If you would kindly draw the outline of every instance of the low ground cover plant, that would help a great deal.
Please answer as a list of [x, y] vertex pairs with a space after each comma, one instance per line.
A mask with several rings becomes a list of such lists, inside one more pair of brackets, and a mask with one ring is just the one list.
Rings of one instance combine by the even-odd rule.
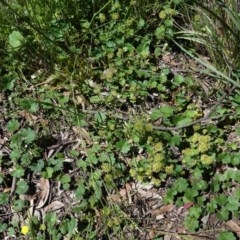
[[[204, 228], [203, 217], [215, 214], [222, 222], [238, 218], [240, 196], [238, 187], [240, 179], [239, 164], [239, 117], [238, 62], [235, 40], [239, 33], [237, 6], [233, 0], [229, 8], [221, 4], [212, 6], [211, 12], [204, 7], [191, 4], [190, 20], [195, 19], [201, 15], [202, 23], [196, 20], [191, 23], [197, 30], [211, 28], [211, 34], [205, 35], [186, 31], [180, 33], [176, 22], [185, 24], [187, 20], [182, 15], [189, 6], [185, 1], [85, 1], [38, 1], [0, 1], [0, 43], [2, 56], [0, 70], [1, 77], [0, 86], [1, 92], [0, 101], [1, 125], [0, 138], [0, 234], [1, 238], [58, 239], [127, 239], [140, 239], [140, 233], [147, 229], [142, 220], [134, 215], [134, 207], [124, 199], [112, 198], [127, 184], [151, 183], [156, 189], [165, 189], [164, 203], [180, 207], [188, 205], [188, 213], [184, 220], [184, 227], [191, 233]], [[215, 20], [220, 25], [225, 23], [228, 33], [221, 32], [222, 42], [215, 56], [216, 41]], [[236, 233], [218, 231], [215, 236], [219, 239], [236, 239]], [[223, 67], [224, 63], [215, 61], [225, 51], [229, 52], [223, 62], [231, 65], [231, 69]], [[162, 239], [164, 232], [156, 231], [153, 239]], [[196, 34], [198, 38], [197, 46], [185, 40], [196, 40]], [[207, 37], [211, 39], [211, 46], [199, 45], [207, 42]], [[230, 35], [232, 45], [225, 46]], [[208, 63], [199, 54], [209, 57]], [[223, 18], [222, 13], [228, 16], [227, 21]]]

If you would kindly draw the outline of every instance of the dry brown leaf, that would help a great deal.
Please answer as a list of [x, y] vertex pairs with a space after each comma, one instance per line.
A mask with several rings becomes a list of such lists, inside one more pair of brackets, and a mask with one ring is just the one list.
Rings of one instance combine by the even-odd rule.
[[165, 206], [164, 206], [158, 209], [154, 209], [149, 211], [148, 213], [152, 214], [150, 215], [157, 218], [155, 219], [160, 219], [164, 218], [163, 214], [165, 213], [169, 213], [173, 211], [172, 210], [176, 207], [174, 205], [170, 204]]
[[107, 196], [107, 199], [108, 201], [117, 202], [119, 203], [123, 201], [122, 200], [119, 194], [111, 194]]
[[160, 209], [162, 213], [167, 213], [172, 212], [175, 207], [175, 205], [171, 204], [164, 206], [160, 208]]
[[65, 204], [59, 201], [53, 201], [53, 202], [49, 204], [49, 205], [44, 208], [44, 210], [45, 212], [54, 211], [58, 210], [64, 207], [65, 205]]
[[87, 144], [92, 144], [92, 141], [88, 133], [84, 128], [75, 126], [72, 128], [74, 132], [80, 136], [81, 138], [87, 142]]
[[240, 239], [240, 227], [237, 223], [232, 220], [230, 220], [226, 222], [226, 224], [235, 234], [236, 232], [236, 234]]
[[132, 188], [130, 184], [128, 183], [126, 183], [125, 186], [126, 192], [126, 196], [128, 200], [129, 204], [133, 203], [132, 202], [131, 191]]
[[150, 240], [155, 238], [156, 234], [154, 230], [150, 230], [147, 235], [146, 238], [146, 240]]
[[31, 125], [35, 124], [38, 118], [38, 117], [26, 111], [20, 111], [19, 114], [21, 117], [25, 118], [27, 122]]
[[43, 207], [47, 201], [49, 196], [50, 190], [50, 185], [49, 180], [42, 178], [41, 178], [38, 185], [39, 185], [39, 192], [38, 197], [39, 195], [40, 200], [37, 206], [36, 205], [36, 209], [39, 209]]

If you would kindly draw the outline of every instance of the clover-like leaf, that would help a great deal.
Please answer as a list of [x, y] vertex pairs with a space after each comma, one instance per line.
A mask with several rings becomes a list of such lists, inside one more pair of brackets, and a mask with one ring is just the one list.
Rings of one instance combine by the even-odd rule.
[[124, 154], [129, 152], [130, 148], [130, 146], [127, 141], [123, 140], [121, 140], [117, 142], [115, 146], [117, 150], [120, 150], [123, 154], [124, 152]]
[[9, 121], [7, 125], [7, 127], [8, 131], [13, 132], [19, 129], [20, 125], [21, 124], [17, 121], [19, 120], [13, 119]]
[[22, 180], [21, 180], [17, 182], [16, 187], [16, 191], [18, 194], [22, 194], [26, 193], [29, 187], [26, 181]]
[[24, 39], [23, 35], [18, 31], [13, 31], [9, 36], [9, 43], [13, 48], [17, 48], [20, 47]]

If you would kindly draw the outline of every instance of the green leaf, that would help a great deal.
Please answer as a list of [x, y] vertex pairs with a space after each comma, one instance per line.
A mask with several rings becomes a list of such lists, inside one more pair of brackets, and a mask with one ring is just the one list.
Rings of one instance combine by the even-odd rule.
[[9, 199], [9, 194], [7, 193], [3, 192], [1, 193], [0, 194], [0, 204], [3, 205], [7, 204], [10, 198]]
[[145, 23], [144, 19], [140, 19], [138, 23], [138, 28], [140, 28], [144, 27]]
[[57, 221], [57, 217], [55, 213], [48, 213], [46, 214], [44, 219], [46, 224], [50, 230], [51, 229], [54, 228], [55, 225]]
[[178, 146], [182, 141], [182, 139], [180, 135], [174, 134], [169, 140], [169, 145], [172, 146]]
[[28, 110], [32, 113], [36, 113], [39, 109], [39, 104], [35, 102], [32, 102], [30, 105], [30, 109]]
[[13, 31], [9, 36], [9, 43], [13, 48], [17, 48], [20, 47], [24, 38], [20, 32], [18, 31]]
[[178, 121], [176, 125], [176, 126], [180, 126], [191, 123], [192, 121], [192, 119], [190, 118], [186, 118], [188, 117], [184, 118]]
[[188, 183], [186, 179], [182, 178], [178, 178], [175, 182], [173, 186], [175, 190], [176, 189], [179, 193], [186, 191], [184, 190], [188, 189]]
[[95, 120], [99, 122], [100, 123], [104, 122], [106, 119], [106, 114], [102, 112], [99, 112], [95, 113], [95, 117], [94, 115]]
[[82, 22], [81, 26], [86, 29], [89, 29], [91, 24], [91, 23], [87, 21], [83, 21], [85, 22]]
[[7, 125], [7, 127], [8, 131], [13, 132], [19, 129], [20, 125], [18, 121], [19, 120], [13, 119], [9, 121]]
[[19, 178], [23, 176], [24, 176], [25, 171], [24, 170], [21, 166], [17, 165], [19, 166], [15, 166], [17, 167], [11, 172], [11, 174], [13, 177]]
[[189, 209], [189, 217], [197, 219], [200, 217], [203, 212], [203, 209], [199, 206], [196, 205], [194, 206]]
[[186, 228], [190, 231], [194, 232], [199, 226], [199, 221], [197, 219], [187, 216], [184, 221], [184, 224], [185, 228]]
[[165, 105], [165, 106], [160, 107], [160, 109], [159, 109], [162, 114], [162, 116], [166, 118], [172, 116], [175, 110], [175, 108], [174, 107]]
[[227, 196], [224, 194], [220, 194], [219, 196], [215, 197], [216, 201], [217, 201], [218, 205], [223, 206], [225, 206], [227, 204], [228, 200]]
[[54, 170], [52, 167], [47, 167], [45, 172], [44, 170], [42, 173], [43, 178], [49, 179], [52, 178], [52, 177]]
[[20, 159], [20, 158], [22, 154], [21, 150], [19, 148], [15, 148], [11, 151], [10, 156], [11, 160], [15, 162], [16, 160]]
[[32, 165], [29, 167], [33, 172], [37, 173], [41, 172], [44, 167], [45, 164], [43, 160], [41, 159], [42, 160], [38, 160], [36, 164]]
[[87, 165], [88, 166], [86, 162], [87, 161], [85, 161], [81, 159], [77, 161], [77, 167], [83, 170], [84, 171], [88, 170], [87, 169]]
[[239, 201], [238, 200], [238, 199], [233, 196], [229, 196], [228, 199], [228, 204], [226, 205], [226, 209], [232, 212], [237, 211], [239, 209], [240, 205]]
[[19, 211], [23, 210], [23, 209], [26, 205], [25, 206], [25, 201], [21, 199], [16, 199], [18, 200], [14, 200], [13, 205], [15, 211]]
[[17, 182], [16, 187], [16, 191], [19, 195], [22, 194], [26, 193], [29, 187], [26, 181], [22, 180], [21, 180]]
[[99, 103], [101, 101], [100, 97], [96, 95], [97, 96], [94, 96], [90, 97], [90, 103]]
[[78, 185], [76, 192], [75, 190], [75, 195], [77, 200], [82, 200], [86, 189], [84, 183], [83, 179], [82, 181], [81, 179], [79, 182], [78, 180], [77, 187]]
[[239, 135], [240, 137], [240, 127], [237, 127], [236, 130], [237, 135]]
[[0, 223], [0, 233], [4, 232], [4, 230], [5, 232], [8, 226], [6, 223]]
[[193, 202], [195, 197], [198, 196], [198, 190], [193, 188], [189, 188], [185, 190], [185, 192], [184, 197], [188, 200], [186, 201], [190, 201]]
[[174, 80], [173, 84], [178, 86], [182, 84], [183, 82], [184, 84], [184, 77], [181, 75], [178, 74], [174, 76]]
[[165, 32], [166, 30], [164, 26], [162, 26], [158, 27], [155, 31], [155, 34], [156, 38], [160, 40], [161, 39], [165, 37]]
[[221, 240], [237, 240], [237, 239], [232, 232], [221, 232], [218, 236], [218, 238], [216, 239]]
[[207, 203], [207, 211], [210, 213], [214, 213], [218, 207], [217, 203], [215, 199], [211, 199], [211, 201]]
[[68, 183], [72, 180], [71, 179], [69, 175], [66, 174], [61, 177], [60, 182], [63, 184]]
[[220, 220], [225, 221], [229, 219], [229, 211], [227, 209], [223, 208], [221, 211], [217, 212], [217, 215]]
[[117, 142], [115, 146], [117, 150], [119, 150], [123, 153], [125, 154], [129, 152], [130, 148], [130, 146], [126, 140], [121, 140]]
[[33, 142], [36, 138], [36, 132], [29, 128], [26, 128], [22, 130], [21, 133], [26, 143], [29, 144]]
[[166, 106], [163, 106], [158, 109], [153, 110], [150, 116], [152, 120], [156, 120], [163, 117], [163, 118], [167, 118], [173, 115], [173, 114], [175, 110], [175, 108], [174, 107], [165, 105]]
[[[239, 170], [235, 171], [235, 173], [234, 180], [238, 182], [239, 184], [240, 182], [240, 170]], [[237, 159], [237, 161], [238, 161], [238, 160]]]
[[177, 193], [176, 189], [172, 188], [168, 190], [166, 196], [164, 198], [164, 202], [167, 203], [171, 203], [172, 205], [174, 197], [176, 196], [178, 192]]
[[153, 110], [150, 116], [152, 120], [157, 120], [161, 118], [162, 116], [162, 114], [160, 110]]
[[14, 228], [13, 227], [9, 227], [8, 230], [7, 235], [10, 237], [16, 236], [16, 233]]

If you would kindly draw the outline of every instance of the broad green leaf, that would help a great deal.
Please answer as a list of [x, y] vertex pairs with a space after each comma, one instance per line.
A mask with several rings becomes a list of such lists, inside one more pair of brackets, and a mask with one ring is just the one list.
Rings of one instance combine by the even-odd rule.
[[24, 176], [25, 170], [20, 166], [16, 166], [16, 167], [11, 173], [12, 176], [17, 178], [21, 178], [20, 177]]
[[5, 192], [0, 192], [0, 204], [3, 205], [7, 204], [9, 200], [9, 194]]
[[140, 28], [144, 27], [145, 23], [145, 20], [144, 19], [140, 19], [138, 23], [138, 27]]
[[187, 200], [189, 203], [189, 201], [193, 202], [195, 197], [198, 196], [198, 190], [193, 188], [189, 188], [185, 190], [184, 196]]
[[11, 151], [10, 156], [10, 157], [12, 161], [16, 161], [16, 160], [20, 159], [21, 155], [22, 155], [22, 151], [18, 148], [15, 148]]
[[68, 183], [72, 180], [71, 179], [69, 175], [66, 174], [61, 177], [60, 182], [63, 184]]
[[226, 209], [232, 212], [237, 211], [239, 209], [240, 205], [239, 201], [238, 200], [238, 199], [233, 196], [229, 196], [228, 199], [228, 204], [226, 205]]
[[78, 200], [84, 199], [83, 198], [83, 196], [85, 192], [86, 188], [84, 184], [84, 182], [85, 181], [81, 180], [79, 182], [78, 180], [77, 186], [78, 186], [75, 192], [76, 198]]
[[16, 193], [21, 194], [22, 194], [26, 193], [29, 187], [26, 181], [22, 180], [21, 180], [17, 182], [16, 187]]
[[8, 226], [6, 223], [0, 223], [0, 233], [4, 232], [4, 230], [5, 232]]
[[159, 109], [157, 110], [153, 110], [150, 116], [152, 120], [157, 120], [161, 118], [162, 116], [162, 114], [160, 110]]
[[227, 196], [224, 194], [220, 194], [219, 196], [215, 197], [216, 201], [217, 201], [218, 205], [223, 206], [225, 206], [228, 201]]
[[186, 179], [179, 177], [181, 178], [178, 178], [175, 182], [173, 188], [174, 186], [174, 190], [175, 188], [179, 193], [184, 192], [187, 188], [188, 190], [188, 183]]
[[156, 38], [160, 40], [161, 39], [165, 37], [165, 32], [166, 30], [164, 26], [162, 26], [164, 25], [160, 26], [155, 30], [155, 34]]
[[100, 97], [96, 95], [97, 96], [94, 96], [90, 97], [90, 103], [99, 103], [101, 101]]
[[225, 221], [229, 219], [229, 214], [230, 214], [228, 210], [226, 208], [222, 208], [221, 210], [217, 212], [217, 215], [220, 220]]
[[176, 134], [172, 136], [169, 140], [169, 145], [172, 146], [177, 146], [181, 143], [182, 139], [180, 135], [179, 135]]
[[21, 131], [22, 135], [24, 138], [26, 143], [28, 144], [33, 142], [36, 138], [36, 132], [29, 128], [26, 128]]
[[129, 152], [130, 148], [130, 146], [126, 140], [121, 140], [117, 142], [115, 146], [117, 150], [119, 150], [123, 153], [125, 154]]
[[240, 170], [237, 170], [235, 173], [234, 180], [238, 182], [239, 184], [240, 182]]
[[160, 107], [160, 109], [159, 109], [162, 114], [162, 116], [167, 118], [168, 117], [172, 116], [175, 110], [175, 108], [174, 107], [165, 105], [165, 106]]
[[160, 118], [167, 118], [173, 115], [173, 114], [175, 110], [175, 108], [174, 107], [165, 105], [166, 106], [163, 106], [158, 109], [153, 110], [150, 116], [152, 120], [156, 120]]
[[20, 32], [18, 31], [13, 31], [9, 36], [9, 43], [13, 48], [17, 48], [20, 47], [24, 38]]
[[89, 29], [91, 24], [91, 23], [87, 21], [83, 21], [85, 22], [82, 22], [81, 26], [86, 29]]
[[95, 113], [95, 114], [94, 118], [100, 123], [104, 122], [106, 119], [106, 114], [102, 112], [99, 112]]
[[189, 230], [190, 231], [194, 232], [199, 226], [199, 221], [197, 219], [187, 216], [184, 221], [184, 224], [185, 228]]
[[39, 109], [39, 104], [35, 102], [33, 102], [30, 104], [30, 108], [29, 111], [33, 113], [37, 112]]
[[85, 161], [81, 159], [77, 161], [77, 167], [83, 170], [84, 171], [86, 171], [88, 165], [87, 165], [86, 161]]
[[217, 203], [215, 199], [211, 199], [211, 200], [212, 201], [208, 202], [206, 207], [208, 212], [210, 213], [214, 213], [218, 207]]
[[42, 174], [43, 178], [48, 179], [52, 178], [52, 177], [54, 170], [52, 167], [47, 167], [45, 171], [42, 172]]
[[148, 45], [147, 47], [140, 52], [140, 53], [143, 58], [147, 58], [149, 56], [150, 52]]
[[14, 199], [13, 206], [13, 207], [15, 211], [19, 211], [23, 210], [23, 209], [26, 205], [25, 206], [25, 201], [21, 199], [16, 199], [15, 201]]
[[36, 164], [33, 164], [29, 167], [33, 172], [37, 173], [41, 172], [44, 167], [45, 164], [43, 160], [41, 159], [42, 160], [38, 160]]
[[232, 232], [223, 232], [219, 233], [219, 234], [217, 238], [219, 240], [237, 240], [237, 239]]
[[49, 229], [50, 227], [50, 229], [54, 228], [55, 225], [57, 221], [57, 217], [55, 213], [48, 213], [45, 215], [45, 219], [44, 217], [45, 222]]
[[193, 218], [198, 219], [201, 215], [203, 213], [203, 209], [199, 206], [195, 205], [197, 206], [192, 206], [189, 210], [189, 216]]
[[8, 131], [13, 132], [19, 129], [20, 125], [21, 124], [17, 121], [19, 120], [13, 119], [9, 121], [7, 125], [7, 127]]
[[172, 83], [178, 86], [182, 84], [183, 82], [184, 84], [184, 77], [183, 76], [178, 74], [179, 75], [175, 75], [174, 78], [174, 82]]
[[192, 121], [192, 119], [190, 118], [184, 118], [180, 120], [179, 120], [176, 125], [176, 126], [180, 126], [191, 123]]

